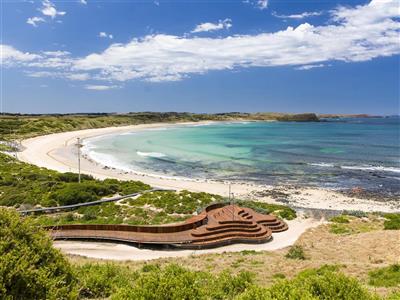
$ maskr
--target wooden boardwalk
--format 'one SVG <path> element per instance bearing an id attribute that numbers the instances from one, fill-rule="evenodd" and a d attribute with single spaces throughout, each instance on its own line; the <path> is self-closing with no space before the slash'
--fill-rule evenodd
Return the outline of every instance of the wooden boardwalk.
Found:
<path id="1" fill-rule="evenodd" d="M 272 215 L 266 215 L 258 213 L 253 210 L 248 208 L 243 208 L 235 205 L 215 204 L 208 207 L 198 215 L 191 218 L 182 223 L 170 225 L 150 226 L 116 225 L 75 224 L 46 227 L 50 232 L 53 239 L 74 239 L 115 241 L 133 243 L 137 245 L 161 245 L 191 249 L 198 249 L 214 247 L 235 243 L 261 243 L 269 241 L 272 237 L 272 233 L 287 230 L 288 227 L 286 223 Z"/>

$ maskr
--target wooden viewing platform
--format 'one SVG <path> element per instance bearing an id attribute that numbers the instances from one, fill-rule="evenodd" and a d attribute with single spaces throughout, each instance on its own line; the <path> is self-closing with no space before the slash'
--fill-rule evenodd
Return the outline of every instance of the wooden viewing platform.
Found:
<path id="1" fill-rule="evenodd" d="M 243 208 L 236 205 L 229 205 L 218 203 L 209 206 L 198 215 L 192 217 L 184 222 L 177 224 L 153 226 L 115 225 L 76 224 L 53 226 L 46 227 L 50 232 L 52 238 L 60 240 L 71 239 L 96 240 L 101 240 L 134 243 L 139 246 L 160 245 L 191 249 L 198 249 L 216 247 L 234 243 L 263 243 L 271 240 L 273 232 L 280 232 L 288 229 L 287 224 L 273 215 L 266 215 L 258 213 L 249 208 Z"/>

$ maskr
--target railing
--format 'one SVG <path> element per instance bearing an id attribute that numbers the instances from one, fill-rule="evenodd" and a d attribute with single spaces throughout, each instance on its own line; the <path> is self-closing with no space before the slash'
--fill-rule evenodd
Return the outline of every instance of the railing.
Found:
<path id="1" fill-rule="evenodd" d="M 145 193 L 160 191 L 176 191 L 172 189 L 155 188 L 153 189 L 147 190 L 127 195 L 114 197 L 110 198 L 104 198 L 99 200 L 88 202 L 69 205 L 50 207 L 39 208 L 35 209 L 23 210 L 19 210 L 18 212 L 24 215 L 32 213 L 43 212 L 48 212 L 64 210 L 77 209 L 75 208 L 97 205 L 109 202 L 114 202 L 128 198 L 134 197 Z"/>

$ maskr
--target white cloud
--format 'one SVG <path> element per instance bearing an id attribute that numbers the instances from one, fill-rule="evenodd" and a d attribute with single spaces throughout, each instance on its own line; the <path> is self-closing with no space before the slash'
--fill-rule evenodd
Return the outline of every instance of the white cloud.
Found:
<path id="1" fill-rule="evenodd" d="M 257 7 L 262 10 L 266 9 L 268 6 L 268 0 L 258 0 L 257 3 Z"/>
<path id="2" fill-rule="evenodd" d="M 57 10 L 54 4 L 48 0 L 44 0 L 42 3 L 42 7 L 39 10 L 41 11 L 43 15 L 51 17 L 53 19 L 58 15 L 60 15 L 61 16 L 66 14 L 66 12 L 61 11 L 57 11 Z"/>
<path id="3" fill-rule="evenodd" d="M 45 51 L 42 53 L 48 56 L 61 57 L 70 55 L 71 53 L 67 51 L 62 51 L 56 50 L 58 51 Z"/>
<path id="4" fill-rule="evenodd" d="M 317 16 L 321 15 L 323 13 L 321 12 L 304 12 L 300 14 L 284 15 L 280 15 L 275 12 L 273 12 L 272 15 L 278 18 L 289 19 L 303 19 L 308 17 Z"/>
<path id="5" fill-rule="evenodd" d="M 40 57 L 39 55 L 26 52 L 25 53 L 18 50 L 17 50 L 11 46 L 7 45 L 0 45 L 0 54 L 1 64 L 7 65 L 11 65 L 21 63 L 25 63 L 29 61 L 32 61 L 36 59 L 39 59 Z"/>
<path id="6" fill-rule="evenodd" d="M 400 30 L 400 13 L 398 9 L 397 1 L 373 0 L 368 4 L 349 8 L 339 7 L 331 12 L 331 19 L 328 25 L 314 26 L 308 23 L 304 23 L 294 28 L 290 26 L 281 31 L 251 35 L 234 35 L 222 38 L 179 36 L 162 34 L 150 35 L 140 39 L 135 39 L 123 44 L 112 44 L 103 52 L 90 54 L 84 57 L 38 55 L 21 52 L 9 46 L 4 46 L 7 51 L 5 56 L 7 61 L 11 61 L 8 66 L 14 65 L 57 74 L 56 76 L 64 78 L 71 74 L 89 74 L 90 79 L 118 82 L 131 80 L 162 81 L 172 81 L 181 80 L 194 74 L 204 74 L 210 71 L 227 70 L 254 67 L 291 66 L 304 70 L 312 67 L 326 65 L 333 61 L 351 62 L 358 61 L 367 61 L 375 58 L 400 54 L 399 34 Z"/>
<path id="7" fill-rule="evenodd" d="M 112 34 L 108 34 L 105 32 L 100 32 L 98 35 L 98 37 L 105 38 L 113 39 L 113 35 Z"/>
<path id="8" fill-rule="evenodd" d="M 210 22 L 200 24 L 196 26 L 194 30 L 190 31 L 193 33 L 204 32 L 215 31 L 224 29 L 228 29 L 232 27 L 232 22 L 230 19 L 227 19 L 223 20 L 219 20 L 219 22 L 217 23 L 208 23 Z"/>
<path id="9" fill-rule="evenodd" d="M 311 64 L 307 65 L 303 65 L 295 68 L 297 70 L 309 70 L 314 68 L 318 68 L 325 67 L 325 65 L 323 64 Z"/>
<path id="10" fill-rule="evenodd" d="M 269 0 L 244 0 L 241 2 L 248 4 L 249 4 L 258 9 L 263 10 L 268 8 Z"/>
<path id="11" fill-rule="evenodd" d="M 109 86 L 105 85 L 87 85 L 86 84 L 85 89 L 91 90 L 102 91 L 112 89 L 119 88 L 119 86 L 113 85 Z"/>
<path id="12" fill-rule="evenodd" d="M 85 81 L 89 79 L 90 79 L 90 75 L 87 73 L 74 73 L 66 75 L 66 79 L 67 78 L 71 80 Z"/>
<path id="13" fill-rule="evenodd" d="M 86 5 L 87 3 L 87 1 L 85 0 L 79 0 L 80 3 Z"/>
<path id="14" fill-rule="evenodd" d="M 43 18 L 39 17 L 30 17 L 32 18 L 28 18 L 26 22 L 26 23 L 31 25 L 35 27 L 39 26 L 37 24 L 37 23 L 44 22 L 46 21 Z"/>

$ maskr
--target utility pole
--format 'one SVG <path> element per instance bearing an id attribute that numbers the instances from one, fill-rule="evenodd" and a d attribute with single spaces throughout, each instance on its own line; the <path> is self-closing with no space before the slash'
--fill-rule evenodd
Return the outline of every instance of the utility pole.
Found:
<path id="1" fill-rule="evenodd" d="M 81 157 L 81 151 L 80 149 L 82 146 L 79 136 L 77 139 L 78 158 L 78 182 L 81 183 L 81 169 L 80 171 L 81 165 L 81 160 L 80 155 Z"/>
<path id="2" fill-rule="evenodd" d="M 234 193 L 232 193 L 232 212 L 233 222 L 235 218 L 234 213 Z"/>

